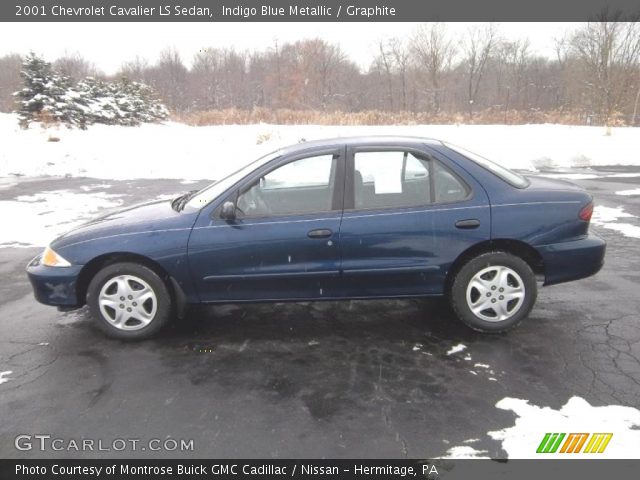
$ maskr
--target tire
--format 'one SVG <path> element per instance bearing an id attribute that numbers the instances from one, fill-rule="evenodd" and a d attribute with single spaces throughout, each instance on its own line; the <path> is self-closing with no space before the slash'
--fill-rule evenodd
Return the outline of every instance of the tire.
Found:
<path id="1" fill-rule="evenodd" d="M 474 330 L 485 332 L 503 332 L 516 326 L 529 314 L 535 302 L 537 294 L 536 277 L 530 266 L 521 258 L 505 252 L 488 252 L 475 257 L 462 266 L 453 279 L 450 292 L 450 302 L 455 313 L 461 321 Z"/>
<path id="2" fill-rule="evenodd" d="M 148 267 L 135 263 L 124 262 L 110 264 L 98 272 L 91 281 L 87 290 L 87 303 L 91 313 L 101 331 L 113 338 L 129 340 L 137 340 L 150 338 L 169 322 L 173 315 L 173 306 L 171 294 L 162 278 Z"/>

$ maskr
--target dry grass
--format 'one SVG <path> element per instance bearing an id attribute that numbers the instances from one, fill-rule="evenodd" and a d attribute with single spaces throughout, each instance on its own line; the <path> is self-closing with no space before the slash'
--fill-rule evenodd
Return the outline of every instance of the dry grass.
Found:
<path id="1" fill-rule="evenodd" d="M 433 124 L 537 124 L 548 123 L 574 125 L 584 125 L 586 121 L 585 114 L 580 112 L 525 110 L 513 110 L 487 109 L 475 112 L 471 119 L 467 113 L 445 113 L 433 114 L 422 112 L 390 112 L 375 110 L 356 112 L 277 109 L 255 108 L 251 110 L 232 109 L 213 110 L 172 115 L 172 120 L 195 126 L 240 124 L 257 124 L 261 123 L 283 125 L 298 125 L 302 124 L 321 125 L 410 125 Z"/>

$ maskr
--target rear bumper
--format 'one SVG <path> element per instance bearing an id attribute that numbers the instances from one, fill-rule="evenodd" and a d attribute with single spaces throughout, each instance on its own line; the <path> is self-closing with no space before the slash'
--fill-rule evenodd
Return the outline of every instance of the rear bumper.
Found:
<path id="1" fill-rule="evenodd" d="M 590 233 L 585 237 L 578 240 L 540 246 L 536 248 L 543 258 L 545 270 L 545 280 L 544 285 L 551 285 L 588 277 L 597 273 L 603 267 L 606 248 L 606 242 L 594 233 Z"/>
<path id="2" fill-rule="evenodd" d="M 69 267 L 51 267 L 45 266 L 40 263 L 40 257 L 35 257 L 27 266 L 27 274 L 33 289 L 36 300 L 43 304 L 64 307 L 70 307 L 79 306 L 76 289 L 77 279 L 82 267 L 78 265 L 73 265 Z"/>

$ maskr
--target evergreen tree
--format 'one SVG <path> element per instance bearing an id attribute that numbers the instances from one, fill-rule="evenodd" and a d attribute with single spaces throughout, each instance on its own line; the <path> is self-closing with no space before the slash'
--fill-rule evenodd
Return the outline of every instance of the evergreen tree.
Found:
<path id="1" fill-rule="evenodd" d="M 55 122 L 64 123 L 68 126 L 82 128 L 95 123 L 135 126 L 141 123 L 162 121 L 168 117 L 168 112 L 149 86 L 123 78 L 114 82 L 106 82 L 89 76 L 73 86 L 68 78 L 55 72 L 49 63 L 31 52 L 24 60 L 22 75 L 24 85 L 22 89 L 14 94 L 19 99 L 19 124 L 26 129 L 31 121 Z"/>

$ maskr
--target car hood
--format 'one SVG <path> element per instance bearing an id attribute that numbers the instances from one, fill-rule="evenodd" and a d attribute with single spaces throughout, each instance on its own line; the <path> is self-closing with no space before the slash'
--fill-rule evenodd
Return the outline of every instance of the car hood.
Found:
<path id="1" fill-rule="evenodd" d="M 93 239 L 128 233 L 144 232 L 172 228 L 191 228 L 199 212 L 177 212 L 171 206 L 171 200 L 156 200 L 111 211 L 77 227 L 59 237 L 51 244 L 53 248 L 67 246 L 71 244 Z"/>

